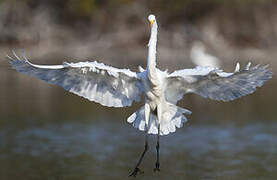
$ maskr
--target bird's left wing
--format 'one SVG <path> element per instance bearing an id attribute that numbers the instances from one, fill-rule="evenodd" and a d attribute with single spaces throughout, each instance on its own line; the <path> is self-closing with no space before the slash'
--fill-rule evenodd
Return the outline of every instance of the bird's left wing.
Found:
<path id="1" fill-rule="evenodd" d="M 8 56 L 11 60 L 10 62 L 13 68 L 22 73 L 32 76 L 36 77 L 49 83 L 57 85 L 62 87 L 66 90 L 83 97 L 96 102 L 100 103 L 101 105 L 113 107 L 119 107 L 130 106 L 134 100 L 139 101 L 141 97 L 142 87 L 141 82 L 136 73 L 131 71 L 127 69 L 120 69 L 108 66 L 101 63 L 95 62 L 64 63 L 61 65 L 36 65 L 29 62 L 26 57 L 20 58 L 14 53 L 15 58 L 11 58 Z"/>
<path id="2" fill-rule="evenodd" d="M 239 70 L 240 65 L 237 64 L 235 71 L 231 73 L 227 73 L 220 70 L 216 68 L 208 67 L 197 67 L 193 69 L 187 69 L 176 71 L 168 75 L 167 80 L 167 85 L 166 96 L 168 101 L 175 103 L 182 98 L 184 94 L 189 93 L 195 93 L 203 97 L 221 101 L 230 101 L 241 97 L 254 92 L 256 89 L 256 87 L 261 87 L 264 83 L 266 81 L 272 77 L 272 72 L 265 66 L 260 66 L 258 65 L 250 69 L 250 62 L 243 70 Z"/>

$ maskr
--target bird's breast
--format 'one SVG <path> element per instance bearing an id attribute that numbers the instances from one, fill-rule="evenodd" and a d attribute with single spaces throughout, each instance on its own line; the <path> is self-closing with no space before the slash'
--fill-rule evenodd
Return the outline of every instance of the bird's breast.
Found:
<path id="1" fill-rule="evenodd" d="M 161 102 L 165 99 L 164 92 L 165 92 L 163 82 L 163 74 L 159 71 L 157 71 L 157 76 L 155 77 L 151 77 L 147 76 L 144 80 L 143 83 L 145 91 L 145 97 L 148 102 L 150 105 L 152 110 Z M 155 83 L 153 83 L 153 81 L 155 78 Z M 153 79 L 150 79 L 151 78 Z"/>

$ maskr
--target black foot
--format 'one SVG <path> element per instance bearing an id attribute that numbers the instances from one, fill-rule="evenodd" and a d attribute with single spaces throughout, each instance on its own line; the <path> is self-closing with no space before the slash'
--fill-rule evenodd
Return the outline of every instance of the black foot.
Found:
<path id="1" fill-rule="evenodd" d="M 130 177 L 136 177 L 137 175 L 137 173 L 141 173 L 142 175 L 143 171 L 142 171 L 138 168 L 136 167 L 133 171 L 129 176 Z"/>
<path id="2" fill-rule="evenodd" d="M 153 170 L 155 171 L 153 172 L 160 171 L 160 164 L 158 163 L 156 163 L 156 166 Z"/>

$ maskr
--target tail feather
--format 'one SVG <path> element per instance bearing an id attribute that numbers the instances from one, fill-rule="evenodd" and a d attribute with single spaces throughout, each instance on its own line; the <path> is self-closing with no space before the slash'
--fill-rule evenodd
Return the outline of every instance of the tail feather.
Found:
<path id="1" fill-rule="evenodd" d="M 181 128 L 186 121 L 187 123 L 187 118 L 183 115 L 186 114 L 191 114 L 191 111 L 188 110 L 177 106 L 172 104 L 168 104 L 168 106 L 164 112 L 163 113 L 163 120 L 161 121 L 160 128 L 160 135 L 166 135 L 168 134 L 176 131 L 176 127 Z M 127 122 L 131 123 L 134 127 L 142 131 L 145 131 L 145 121 L 144 106 L 142 106 L 142 107 L 130 116 L 127 120 Z M 150 118 L 148 130 L 149 135 L 150 134 L 157 134 L 158 132 L 158 125 L 157 116 L 151 113 Z"/>
<path id="2" fill-rule="evenodd" d="M 132 124 L 133 126 L 134 127 L 142 131 L 145 131 L 145 119 L 144 110 L 144 106 L 142 107 L 130 116 L 127 120 L 127 122 Z"/>

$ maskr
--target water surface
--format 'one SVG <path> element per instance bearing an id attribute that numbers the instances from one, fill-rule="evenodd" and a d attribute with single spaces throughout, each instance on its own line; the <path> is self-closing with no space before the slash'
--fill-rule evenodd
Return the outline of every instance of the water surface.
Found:
<path id="1" fill-rule="evenodd" d="M 70 122 L 66 123 L 53 123 L 44 125 L 24 127 L 20 128 L 15 126 L 2 127 L 0 130 L 0 179 L 6 179 L 10 180 L 17 179 L 46 179 L 50 180 L 63 179 L 128 179 L 128 175 L 134 166 L 143 148 L 144 142 L 144 134 L 134 129 L 127 123 L 108 121 L 103 120 L 87 124 Z M 189 126 L 179 129 L 173 134 L 161 138 L 161 173 L 153 173 L 155 161 L 155 137 L 151 135 L 150 142 L 150 152 L 146 155 L 141 167 L 145 174 L 139 175 L 138 179 L 260 179 L 277 179 L 277 124 L 273 122 L 267 123 L 249 123 L 242 126 L 230 125 L 232 124 L 220 125 L 190 124 Z"/>

